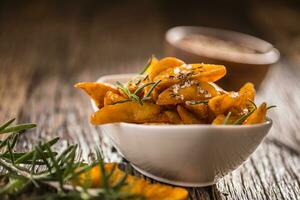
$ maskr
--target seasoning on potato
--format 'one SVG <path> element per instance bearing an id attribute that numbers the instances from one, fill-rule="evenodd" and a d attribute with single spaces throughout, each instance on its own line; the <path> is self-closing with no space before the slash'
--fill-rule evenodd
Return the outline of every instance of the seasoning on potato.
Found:
<path id="1" fill-rule="evenodd" d="M 74 87 L 82 89 L 94 100 L 99 109 L 91 117 L 91 123 L 97 125 L 120 122 L 154 124 L 210 124 L 217 125 L 224 124 L 243 125 L 256 124 L 265 122 L 268 108 L 266 103 L 262 103 L 258 108 L 254 102 L 256 92 L 252 83 L 247 83 L 238 91 L 227 91 L 213 83 L 226 75 L 226 67 L 222 65 L 205 64 L 201 63 L 191 64 L 187 64 L 183 61 L 177 58 L 171 57 L 167 57 L 160 60 L 154 57 L 152 57 L 140 74 L 125 83 L 118 82 L 114 85 L 99 83 L 77 83 Z"/>

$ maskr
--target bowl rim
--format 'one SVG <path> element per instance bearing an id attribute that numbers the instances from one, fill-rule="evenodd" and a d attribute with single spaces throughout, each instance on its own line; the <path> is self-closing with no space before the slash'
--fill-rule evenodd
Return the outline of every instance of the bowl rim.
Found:
<path id="1" fill-rule="evenodd" d="M 201 129 L 199 128 L 208 129 L 246 129 L 259 128 L 267 126 L 272 126 L 273 122 L 271 118 L 267 117 L 266 121 L 263 123 L 256 124 L 250 125 L 222 125 L 202 124 L 154 124 L 139 124 L 123 122 L 113 123 L 101 125 L 99 126 L 104 126 L 117 125 L 125 127 L 137 128 L 158 129 L 185 129 L 183 130 L 190 129 Z"/>
<path id="2" fill-rule="evenodd" d="M 216 28 L 201 26 L 178 26 L 171 28 L 166 32 L 165 37 L 166 42 L 170 45 L 184 52 L 198 56 L 202 57 L 206 57 L 212 59 L 229 62 L 242 64 L 259 65 L 267 65 L 276 63 L 280 59 L 280 54 L 278 50 L 270 43 L 266 41 L 248 34 L 243 33 L 224 29 Z M 231 38 L 232 41 L 238 41 L 246 45 L 251 45 L 255 49 L 262 48 L 269 49 L 265 52 L 259 53 L 238 53 L 243 56 L 242 60 L 239 56 L 232 57 L 227 55 L 217 54 L 208 50 L 204 52 L 198 53 L 182 46 L 176 42 L 190 33 L 199 33 L 203 35 L 212 35 L 222 37 L 226 36 L 227 38 Z"/>
<path id="3" fill-rule="evenodd" d="M 265 122 L 263 123 L 256 124 L 250 125 L 222 125 L 202 124 L 188 124 L 190 125 L 182 124 L 141 124 L 122 122 L 112 123 L 101 125 L 100 126 L 118 125 L 123 126 L 137 127 L 141 128 L 162 129 L 182 129 L 193 128 L 218 129 L 222 129 L 227 128 L 225 129 L 230 129 L 243 128 L 241 129 L 257 128 L 267 126 L 272 126 L 273 122 L 271 118 L 267 117 Z M 97 82 L 106 83 L 104 79 L 118 79 L 126 77 L 131 77 L 139 74 L 133 73 L 126 73 L 124 74 L 116 74 L 106 75 L 102 76 L 95 81 Z M 91 99 L 91 103 L 93 111 L 95 112 L 99 109 L 93 99 Z"/>

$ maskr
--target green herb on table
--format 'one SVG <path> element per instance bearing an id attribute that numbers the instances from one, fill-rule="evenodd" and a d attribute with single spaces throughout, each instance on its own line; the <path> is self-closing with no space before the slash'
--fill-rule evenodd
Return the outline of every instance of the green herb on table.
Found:
<path id="1" fill-rule="evenodd" d="M 88 165 L 81 160 L 77 158 L 77 145 L 70 145 L 62 152 L 58 153 L 53 150 L 53 146 L 57 143 L 59 139 L 55 138 L 49 141 L 39 143 L 31 150 L 24 152 L 18 152 L 15 148 L 20 135 L 27 130 L 37 126 L 34 124 L 23 124 L 12 126 L 14 119 L 12 119 L 0 126 L 0 133 L 7 133 L 6 139 L 0 140 L 0 199 L 14 199 L 23 194 L 30 197 L 30 199 L 141 199 L 142 197 L 138 195 L 134 195 L 123 192 L 119 189 L 125 184 L 124 180 L 113 187 L 103 187 L 96 189 L 90 189 L 84 186 L 75 186 L 71 184 L 73 180 L 77 179 L 82 174 L 89 170 L 98 164 L 100 169 L 104 169 L 104 164 L 100 153 L 98 153 L 97 160 Z M 110 176 L 101 176 L 103 177 L 101 182 L 105 183 L 109 182 Z"/>
<path id="2" fill-rule="evenodd" d="M 24 124 L 12 126 L 14 119 L 12 119 L 0 126 L 0 132 L 6 132 L 5 139 L 0 140 L 0 200 L 21 199 L 52 200 L 64 200 L 68 199 L 77 200 L 96 200 L 100 199 L 107 200 L 150 199 L 169 199 L 180 200 L 187 199 L 188 195 L 187 190 L 164 185 L 158 183 L 154 184 L 142 179 L 128 174 L 119 168 L 117 163 L 104 163 L 102 157 L 101 150 L 97 149 L 94 150 L 91 163 L 84 163 L 78 153 L 78 145 L 68 145 L 65 149 L 60 152 L 55 152 L 53 146 L 59 141 L 59 137 L 45 142 L 40 142 L 30 150 L 23 152 L 18 152 L 16 149 L 20 134 L 22 134 L 27 130 L 35 127 L 35 124 Z"/>

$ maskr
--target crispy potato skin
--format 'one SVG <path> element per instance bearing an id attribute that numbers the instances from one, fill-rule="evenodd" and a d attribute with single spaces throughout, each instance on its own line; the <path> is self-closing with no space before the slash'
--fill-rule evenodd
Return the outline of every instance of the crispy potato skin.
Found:
<path id="1" fill-rule="evenodd" d="M 208 105 L 210 109 L 216 116 L 222 114 L 226 112 L 233 106 L 235 102 L 237 97 L 236 97 L 231 93 L 227 93 L 229 94 L 225 94 L 217 96 L 214 97 L 209 100 Z"/>
<path id="2" fill-rule="evenodd" d="M 110 174 L 107 184 L 111 187 L 116 186 L 126 176 L 125 183 L 120 189 L 120 191 L 133 195 L 140 195 L 144 196 L 148 200 L 188 200 L 188 190 L 178 187 L 174 187 L 157 183 L 150 183 L 149 181 L 127 174 L 119 168 L 117 163 L 105 163 L 104 167 L 105 175 Z M 88 170 L 72 180 L 73 185 L 86 186 L 88 183 L 90 188 L 98 188 L 103 187 L 102 178 L 103 180 L 103 170 L 97 165 Z"/>
<path id="3" fill-rule="evenodd" d="M 226 117 L 225 115 L 221 114 L 219 115 L 213 120 L 212 124 L 215 125 L 219 125 L 223 124 Z"/>
<path id="4" fill-rule="evenodd" d="M 74 85 L 75 88 L 79 88 L 83 90 L 95 101 L 96 105 L 100 108 L 104 106 L 104 98 L 106 94 L 108 91 L 112 91 L 114 93 L 119 94 L 119 91 L 114 87 L 110 85 L 104 83 L 90 82 L 82 82 Z"/>
<path id="5" fill-rule="evenodd" d="M 221 65 L 196 64 L 189 64 L 187 65 L 182 65 L 178 67 L 170 68 L 168 68 L 160 73 L 153 79 L 154 81 L 161 80 L 161 83 L 157 86 L 161 89 L 163 89 L 169 87 L 174 84 L 182 82 L 182 80 L 186 80 L 186 79 L 199 81 L 200 82 L 214 82 L 218 80 L 223 77 L 226 73 L 226 69 L 225 66 Z"/>
<path id="6" fill-rule="evenodd" d="M 202 124 L 205 122 L 203 122 L 195 117 L 195 116 L 183 107 L 184 106 L 178 105 L 177 107 L 177 111 L 180 117 L 184 124 Z"/>
<path id="7" fill-rule="evenodd" d="M 111 91 L 108 91 L 105 96 L 104 99 L 104 106 L 111 105 L 115 104 L 117 102 L 125 99 L 124 97 Z"/>
<path id="8" fill-rule="evenodd" d="M 171 69 L 175 67 L 180 66 L 186 63 L 183 62 L 183 61 L 174 57 L 167 57 L 160 60 L 156 63 L 155 63 L 151 66 L 150 66 L 148 74 L 150 81 L 153 81 L 155 76 L 156 76 L 161 72 L 169 68 Z"/>
<path id="9" fill-rule="evenodd" d="M 149 122 L 153 122 L 152 119 L 156 119 L 158 115 L 159 115 L 161 111 L 161 107 L 155 104 L 151 103 L 145 103 L 142 105 L 138 104 L 140 103 L 132 102 L 124 102 L 126 103 L 122 103 L 111 105 L 106 106 L 102 108 L 96 112 L 91 116 L 91 123 L 95 125 L 99 125 L 109 123 L 121 122 L 142 123 Z"/>
<path id="10" fill-rule="evenodd" d="M 258 110 L 256 110 L 242 123 L 245 124 L 256 124 L 265 122 L 266 118 L 267 109 L 267 105 L 266 103 L 262 103 L 257 109 Z"/>
<path id="11" fill-rule="evenodd" d="M 180 117 L 176 111 L 168 110 L 170 111 L 166 111 L 164 112 L 166 116 L 167 116 L 170 123 L 175 124 L 181 124 L 183 123 Z"/>
<path id="12" fill-rule="evenodd" d="M 181 84 L 182 85 L 176 84 L 174 85 L 164 91 L 159 95 L 156 103 L 159 105 L 174 105 L 184 103 L 185 101 L 196 100 L 206 100 L 210 98 L 218 95 L 218 91 L 209 83 L 205 82 L 201 82 L 193 85 L 188 86 L 184 86 L 185 83 Z"/>
<path id="13" fill-rule="evenodd" d="M 96 103 L 99 109 L 100 109 L 91 116 L 91 124 L 98 125 L 119 122 L 141 123 L 154 124 L 217 124 L 223 124 L 226 117 L 230 112 L 230 116 L 226 120 L 226 124 L 253 124 L 265 122 L 266 118 L 267 108 L 265 102 L 256 109 L 254 101 L 256 93 L 254 85 L 249 82 L 244 84 L 237 92 L 224 90 L 214 83 L 226 75 L 226 68 L 222 65 L 205 64 L 201 63 L 191 64 L 186 64 L 181 60 L 174 57 L 167 57 L 159 60 L 152 56 L 146 67 L 141 74 L 134 77 L 119 88 L 103 83 L 84 82 L 76 84 L 75 87 L 84 90 Z M 140 102 L 142 105 L 136 102 Z"/>
<path id="14" fill-rule="evenodd" d="M 195 105 L 185 104 L 184 107 L 195 115 L 198 116 L 196 117 L 202 120 L 205 120 L 206 121 L 209 115 L 209 110 L 208 105 L 204 104 L 197 104 Z"/>

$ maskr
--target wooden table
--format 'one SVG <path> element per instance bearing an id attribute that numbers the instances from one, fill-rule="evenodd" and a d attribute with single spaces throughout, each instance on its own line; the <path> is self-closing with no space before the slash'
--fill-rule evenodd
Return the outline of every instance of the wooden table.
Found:
<path id="1" fill-rule="evenodd" d="M 299 5 L 294 2 L 267 1 L 263 4 L 255 1 L 227 1 L 223 3 L 203 3 L 199 5 L 192 1 L 176 4 L 171 1 L 120 1 L 116 4 L 93 1 L 74 2 L 70 1 L 25 1 L 27 2 L 1 1 L 0 14 L 0 122 L 15 116 L 22 122 L 37 122 L 38 128 L 22 138 L 23 144 L 20 148 L 30 148 L 32 142 L 41 138 L 58 136 L 71 141 L 79 142 L 83 155 L 86 155 L 91 147 L 101 145 L 107 161 L 121 161 L 121 157 L 111 147 L 109 143 L 99 135 L 98 128 L 90 125 L 88 119 L 92 111 L 88 97 L 73 88 L 73 84 L 79 81 L 92 81 L 104 74 L 133 72 L 141 68 L 148 57 L 154 53 L 159 57 L 163 56 L 163 33 L 170 27 L 176 25 L 205 25 L 243 31 L 266 39 L 274 43 L 282 52 L 282 59 L 269 73 L 259 93 L 258 101 L 263 99 L 278 106 L 270 115 L 274 121 L 274 125 L 269 135 L 260 147 L 243 166 L 228 175 L 212 187 L 190 189 L 190 199 L 300 199 L 300 99 L 300 68 L 300 18 Z"/>

